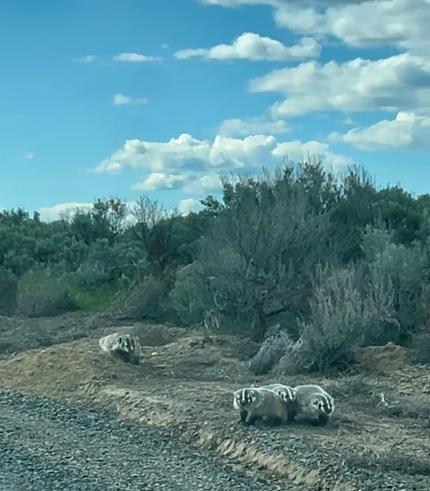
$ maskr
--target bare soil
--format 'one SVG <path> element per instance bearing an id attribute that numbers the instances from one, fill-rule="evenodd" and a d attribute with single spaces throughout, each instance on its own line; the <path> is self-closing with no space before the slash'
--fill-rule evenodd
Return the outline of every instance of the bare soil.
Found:
<path id="1" fill-rule="evenodd" d="M 394 369 L 392 362 L 385 372 L 379 363 L 377 372 L 356 370 L 340 377 L 330 379 L 317 376 L 282 378 L 272 376 L 255 378 L 248 371 L 242 357 L 245 341 L 235 336 L 212 335 L 208 337 L 201 333 L 166 327 L 141 324 L 112 327 L 100 321 L 96 328 L 87 331 L 87 337 L 73 341 L 18 353 L 0 362 L 0 387 L 64 401 L 89 404 L 108 408 L 123 419 L 166 430 L 169 434 L 198 448 L 210 450 L 245 470 L 283 484 L 283 489 L 318 490 L 430 490 L 430 368 L 402 362 L 403 369 Z M 334 394 L 336 401 L 336 414 L 327 427 L 320 428 L 298 423 L 272 428 L 262 424 L 249 428 L 238 425 L 238 416 L 232 408 L 232 391 L 241 386 L 276 381 L 295 385 L 302 383 L 319 383 Z M 139 366 L 127 365 L 100 352 L 97 342 L 99 335 L 120 330 L 139 333 L 143 342 L 143 359 Z M 55 325 L 55 319 L 50 319 L 50 326 Z M 63 316 L 58 322 L 67 323 Z"/>

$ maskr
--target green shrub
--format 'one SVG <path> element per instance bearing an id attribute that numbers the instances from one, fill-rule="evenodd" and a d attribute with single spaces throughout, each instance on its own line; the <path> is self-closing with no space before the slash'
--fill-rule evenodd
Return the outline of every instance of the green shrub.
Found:
<path id="1" fill-rule="evenodd" d="M 0 266 L 0 315 L 13 315 L 16 309 L 17 303 L 17 288 L 18 284 L 16 276 L 10 271 L 4 267 Z"/>
<path id="2" fill-rule="evenodd" d="M 353 353 L 359 347 L 368 345 L 386 329 L 395 328 L 396 324 L 393 306 L 393 295 L 390 283 L 375 275 L 370 275 L 362 286 L 362 273 L 359 268 L 352 268 L 321 269 L 318 274 L 319 278 L 313 296 L 310 301 L 311 314 L 307 320 L 301 321 L 301 337 L 290 349 L 285 355 L 286 359 L 280 360 L 282 364 L 292 370 L 295 363 L 297 370 L 314 369 L 324 372 L 333 367 L 343 368 L 351 361 Z"/>
<path id="3" fill-rule="evenodd" d="M 261 375 L 269 372 L 280 360 L 288 351 L 292 343 L 292 341 L 286 332 L 281 331 L 277 334 L 269 337 L 262 343 L 258 351 L 249 362 L 249 370 L 256 375 Z"/>
<path id="4" fill-rule="evenodd" d="M 17 297 L 18 311 L 22 314 L 31 317 L 50 316 L 63 313 L 70 310 L 75 310 L 75 306 L 69 295 L 69 283 L 66 276 L 54 276 L 50 270 L 47 269 L 43 270 L 36 270 L 25 273 L 20 279 L 18 285 L 18 293 Z"/>
<path id="5" fill-rule="evenodd" d="M 86 290 L 74 288 L 71 288 L 68 293 L 69 297 L 78 310 L 90 312 L 99 312 L 104 310 L 110 306 L 114 301 L 117 290 L 114 285 L 109 284 L 105 284 L 91 290 Z"/>
<path id="6" fill-rule="evenodd" d="M 419 333 L 414 336 L 411 343 L 412 355 L 413 359 L 416 363 L 425 364 L 430 364 L 430 333 Z"/>
<path id="7" fill-rule="evenodd" d="M 149 275 L 142 281 L 119 293 L 117 300 L 112 305 L 111 309 L 125 318 L 136 319 L 143 319 L 162 320 L 165 316 L 165 300 L 168 294 L 168 285 L 166 279 L 156 276 Z"/>
<path id="8" fill-rule="evenodd" d="M 198 269 L 197 262 L 180 269 L 177 273 L 174 286 L 169 294 L 168 302 L 178 322 L 183 325 L 195 325 L 201 323 L 204 319 L 205 315 L 213 306 L 213 299 L 210 294 L 208 286 Z"/>
<path id="9" fill-rule="evenodd" d="M 363 239 L 362 247 L 368 261 L 377 274 L 389 278 L 392 285 L 394 294 L 393 303 L 401 330 L 400 335 L 405 338 L 419 326 L 425 323 L 427 314 L 424 300 L 428 292 L 428 260 L 425 252 L 419 244 L 415 243 L 408 247 L 392 243 L 391 234 L 385 230 L 375 229 L 368 229 Z"/>

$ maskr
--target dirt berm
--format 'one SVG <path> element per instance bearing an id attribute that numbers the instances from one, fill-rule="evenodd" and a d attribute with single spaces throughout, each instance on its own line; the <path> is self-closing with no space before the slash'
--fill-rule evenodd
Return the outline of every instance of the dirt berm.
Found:
<path id="1" fill-rule="evenodd" d="M 117 416 L 149 426 L 168 429 L 172 436 L 195 446 L 215 452 L 252 473 L 263 473 L 267 479 L 282 483 L 286 489 L 344 491 L 411 490 L 430 490 L 430 371 L 428 367 L 410 366 L 376 374 L 359 372 L 334 379 L 307 377 L 280 380 L 274 377 L 254 379 L 238 357 L 243 340 L 233 336 L 213 336 L 209 338 L 177 329 L 140 325 L 119 328 L 127 332 L 138 331 L 143 339 L 143 360 L 139 366 L 127 365 L 100 352 L 96 338 L 89 338 L 20 353 L 0 362 L 0 386 L 64 401 L 101 405 L 110 408 Z M 326 428 L 320 428 L 298 423 L 276 428 L 259 425 L 248 429 L 238 423 L 238 416 L 232 408 L 232 391 L 240 386 L 275 380 L 293 385 L 308 382 L 319 383 L 333 393 L 336 399 L 336 415 Z"/>

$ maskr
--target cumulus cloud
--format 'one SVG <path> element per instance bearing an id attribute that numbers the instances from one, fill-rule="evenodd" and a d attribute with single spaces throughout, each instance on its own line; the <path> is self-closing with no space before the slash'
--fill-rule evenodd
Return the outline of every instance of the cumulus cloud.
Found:
<path id="1" fill-rule="evenodd" d="M 206 169 L 241 169 L 261 165 L 265 158 L 270 156 L 277 143 L 273 136 L 259 135 L 254 135 L 241 139 L 230 138 L 219 135 L 212 141 L 195 139 L 190 134 L 182 134 L 177 138 L 173 138 L 167 142 L 150 142 L 138 140 L 127 140 L 123 147 L 99 165 L 96 170 L 100 172 L 114 172 L 127 168 L 145 168 L 155 172 L 165 172 L 165 168 L 184 169 L 192 171 L 202 171 Z"/>
<path id="2" fill-rule="evenodd" d="M 285 61 L 293 59 L 313 58 L 319 56 L 321 48 L 319 44 L 313 39 L 307 37 L 302 39 L 298 44 L 291 46 L 286 46 L 274 39 L 249 32 L 245 32 L 239 36 L 230 44 L 220 44 L 207 49 L 186 49 L 175 52 L 175 57 L 179 59 L 188 59 L 194 57 L 200 57 L 208 59 L 220 60 L 245 59 L 257 61 L 261 60 L 272 61 Z"/>
<path id="3" fill-rule="evenodd" d="M 140 63 L 157 61 L 161 59 L 160 57 L 146 55 L 139 53 L 132 53 L 124 52 L 126 53 L 121 53 L 113 57 L 113 60 L 118 62 L 133 63 Z"/>
<path id="4" fill-rule="evenodd" d="M 102 162 L 93 170 L 97 173 L 114 173 L 133 169 L 143 171 L 144 175 L 133 187 L 135 190 L 148 191 L 167 189 L 177 189 L 191 194 L 202 195 L 219 190 L 221 186 L 220 176 L 230 173 L 240 173 L 255 174 L 259 172 L 262 166 L 271 167 L 282 165 L 288 160 L 303 160 L 313 156 L 336 167 L 351 163 L 346 157 L 332 153 L 328 144 L 316 141 L 302 142 L 297 140 L 278 142 L 273 135 L 253 135 L 242 138 L 234 138 L 218 135 L 211 141 L 197 139 L 188 134 L 183 134 L 166 142 L 156 142 L 137 140 L 127 140 L 123 146 Z"/>
<path id="5" fill-rule="evenodd" d="M 52 221 L 62 219 L 68 219 L 72 217 L 78 210 L 87 211 L 93 207 L 92 203 L 66 202 L 68 203 L 63 203 L 50 207 L 43 207 L 37 210 L 40 214 L 42 220 L 48 221 Z"/>
<path id="6" fill-rule="evenodd" d="M 178 174 L 168 174 L 161 172 L 155 172 L 150 174 L 142 180 L 132 186 L 132 189 L 142 191 L 164 190 L 168 190 L 177 189 L 181 186 L 186 179 L 186 176 Z"/>
<path id="7" fill-rule="evenodd" d="M 187 198 L 179 201 L 178 205 L 178 209 L 179 213 L 183 215 L 187 215 L 191 212 L 198 212 L 202 207 L 201 203 L 197 200 L 193 198 Z"/>
<path id="8" fill-rule="evenodd" d="M 134 99 L 128 96 L 118 93 L 119 94 L 115 94 L 112 101 L 113 105 L 118 105 L 118 106 L 122 105 L 139 104 L 147 104 L 149 99 L 145 98 L 136 98 Z"/>
<path id="9" fill-rule="evenodd" d="M 363 0 L 200 0 L 200 3 L 207 5 L 213 5 L 225 7 L 239 7 L 249 5 L 269 5 L 273 7 L 282 7 L 283 5 L 296 4 L 307 6 L 312 5 L 325 6 L 335 4 L 354 4 L 363 2 Z"/>
<path id="10" fill-rule="evenodd" d="M 113 104 L 116 105 L 126 105 L 130 103 L 131 102 L 131 98 L 120 93 L 116 94 L 115 94 L 113 98 Z"/>
<path id="11" fill-rule="evenodd" d="M 288 133 L 290 129 L 287 123 L 282 120 L 268 120 L 264 118 L 253 118 L 243 119 L 235 118 L 223 121 L 219 128 L 218 133 L 224 136 L 234 137 L 239 136 L 246 136 L 259 134 L 274 135 Z"/>
<path id="12" fill-rule="evenodd" d="M 96 60 L 96 56 L 94 55 L 88 55 L 81 57 L 73 59 L 74 63 L 91 63 L 95 61 Z"/>
<path id="13" fill-rule="evenodd" d="M 368 0 L 357 3 L 345 2 L 338 5 L 327 2 L 328 7 L 323 11 L 311 6 L 303 7 L 296 3 L 283 2 L 275 12 L 275 19 L 280 26 L 290 29 L 297 33 L 319 35 L 328 35 L 336 37 L 351 46 L 390 45 L 403 49 L 427 53 L 430 46 L 430 38 L 428 34 L 428 27 L 430 23 L 430 0 Z M 366 19 L 362 22 L 356 20 Z"/>
<path id="14" fill-rule="evenodd" d="M 343 155 L 334 153 L 330 150 L 329 144 L 313 140 L 306 142 L 302 142 L 299 140 L 295 140 L 282 143 L 279 144 L 274 155 L 284 162 L 286 160 L 294 162 L 315 161 L 320 161 L 328 164 L 335 170 L 348 165 L 352 164 L 351 159 Z"/>
<path id="15" fill-rule="evenodd" d="M 249 5 L 268 5 L 273 7 L 275 20 L 279 26 L 287 28 L 297 33 L 316 36 L 332 36 L 351 46 L 391 45 L 400 49 L 426 54 L 430 47 L 430 38 L 428 34 L 428 27 L 430 23 L 430 0 L 200 0 L 202 4 L 229 7 L 237 7 Z M 366 21 L 357 21 L 359 18 Z"/>
<path id="16" fill-rule="evenodd" d="M 184 187 L 184 191 L 191 193 L 197 194 L 201 195 L 216 192 L 222 189 L 222 184 L 220 175 L 214 174 L 209 174 L 201 176 L 194 174 L 190 174 L 188 177 L 188 182 Z"/>
<path id="17" fill-rule="evenodd" d="M 379 110 L 390 111 L 409 110 L 417 108 L 430 109 L 430 62 L 423 57 L 406 54 L 401 54 L 380 60 L 369 60 L 358 58 L 342 63 L 331 61 L 323 65 L 316 62 L 307 62 L 294 67 L 274 71 L 264 76 L 251 81 L 249 87 L 252 92 L 279 92 L 287 98 L 283 101 L 275 104 L 272 113 L 275 118 L 300 115 L 321 110 L 334 110 L 350 112 L 357 112 Z"/>
<path id="18" fill-rule="evenodd" d="M 202 175 L 202 172 L 193 172 L 185 171 L 181 174 L 167 174 L 163 172 L 155 172 L 151 173 L 132 186 L 132 189 L 145 192 L 159 190 L 176 190 L 181 189 L 187 193 L 202 194 L 217 191 L 221 188 L 221 181 L 219 176 L 215 174 Z"/>
<path id="19" fill-rule="evenodd" d="M 330 141 L 346 143 L 363 150 L 371 150 L 391 148 L 403 148 L 430 149 L 430 117 L 422 116 L 412 112 L 399 112 L 394 119 L 381 121 L 366 128 L 356 128 L 349 130 L 346 134 L 333 133 L 329 136 Z"/>
<path id="20" fill-rule="evenodd" d="M 260 1 L 252 0 L 200 0 L 201 4 L 211 5 L 215 5 L 227 7 L 236 7 L 244 5 L 260 4 L 264 4 L 273 5 L 275 0 L 258 0 Z"/>
<path id="21" fill-rule="evenodd" d="M 25 154 L 24 154 L 23 158 L 25 159 L 23 160 L 33 160 L 35 156 L 33 152 L 29 152 Z"/>

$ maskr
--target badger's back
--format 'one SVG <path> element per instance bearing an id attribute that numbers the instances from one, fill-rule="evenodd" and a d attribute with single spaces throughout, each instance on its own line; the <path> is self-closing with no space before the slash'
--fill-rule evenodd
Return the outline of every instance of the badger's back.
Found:
<path id="1" fill-rule="evenodd" d="M 274 383 L 264 386 L 260 387 L 263 389 L 268 389 L 276 393 L 284 402 L 287 410 L 288 420 L 293 420 L 296 414 L 296 395 L 294 390 L 292 387 L 282 384 L 278 383 Z"/>
<path id="2" fill-rule="evenodd" d="M 101 349 L 105 352 L 111 352 L 117 342 L 119 335 L 119 333 L 114 333 L 103 337 L 99 339 L 99 345 Z"/>
<path id="3" fill-rule="evenodd" d="M 278 393 L 272 390 L 261 387 L 258 390 L 258 403 L 253 410 L 255 414 L 268 421 L 275 419 L 285 423 L 288 420 L 287 403 Z"/>

